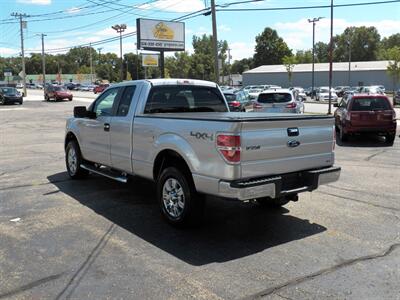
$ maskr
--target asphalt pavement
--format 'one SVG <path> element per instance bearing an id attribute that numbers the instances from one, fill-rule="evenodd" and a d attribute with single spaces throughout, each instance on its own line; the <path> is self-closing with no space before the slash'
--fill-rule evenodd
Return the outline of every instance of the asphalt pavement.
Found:
<path id="1" fill-rule="evenodd" d="M 400 299 L 400 138 L 397 137 L 393 146 L 386 146 L 382 139 L 374 137 L 356 138 L 345 144 L 336 144 L 336 162 L 343 169 L 340 181 L 324 186 L 312 193 L 301 194 L 298 202 L 293 202 L 277 211 L 263 209 L 254 203 L 244 203 L 208 198 L 204 224 L 199 228 L 180 230 L 171 227 L 162 220 L 156 203 L 153 183 L 137 178 L 125 185 L 94 175 L 84 180 L 69 180 L 65 169 L 64 150 L 65 119 L 72 115 L 73 105 L 86 105 L 93 100 L 76 96 L 72 102 L 45 102 L 30 93 L 22 106 L 0 106 L 0 299 L 296 299 Z"/>

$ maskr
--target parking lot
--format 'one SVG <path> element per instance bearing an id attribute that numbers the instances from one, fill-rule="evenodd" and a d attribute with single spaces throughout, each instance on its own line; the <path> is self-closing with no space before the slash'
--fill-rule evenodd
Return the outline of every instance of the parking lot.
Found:
<path id="1" fill-rule="evenodd" d="M 342 167 L 341 180 L 310 193 L 301 194 L 298 202 L 292 202 L 279 211 L 263 209 L 254 203 L 245 203 L 209 198 L 203 227 L 183 230 L 172 228 L 161 219 L 155 197 L 153 184 L 138 178 L 126 185 L 93 175 L 82 181 L 70 180 L 65 170 L 64 155 L 64 128 L 66 118 L 72 114 L 73 105 L 88 105 L 93 97 L 78 96 L 71 102 L 41 102 L 41 91 L 31 91 L 23 106 L 0 106 L 0 299 L 63 299 L 67 298 L 80 299 L 251 299 L 255 298 L 278 299 L 400 299 L 400 149 L 399 126 L 394 146 L 387 146 L 381 139 L 373 137 L 361 137 L 336 146 L 336 164 Z M 306 104 L 306 112 L 326 111 L 326 104 Z"/>

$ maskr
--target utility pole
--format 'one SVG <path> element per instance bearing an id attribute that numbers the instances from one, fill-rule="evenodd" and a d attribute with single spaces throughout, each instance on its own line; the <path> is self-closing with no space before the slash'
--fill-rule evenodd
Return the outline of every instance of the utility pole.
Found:
<path id="1" fill-rule="evenodd" d="M 21 45 L 22 65 L 22 69 L 23 77 L 22 75 L 23 81 L 23 92 L 25 97 L 27 96 L 26 81 L 25 61 L 24 50 L 24 44 L 23 29 L 26 28 L 26 21 L 23 21 L 24 16 L 25 17 L 29 17 L 30 16 L 26 14 L 16 13 L 12 13 L 11 16 L 18 18 L 19 18 L 20 22 L 20 29 Z"/>
<path id="2" fill-rule="evenodd" d="M 314 99 L 314 93 L 315 79 L 314 81 L 315 75 L 314 71 L 315 59 L 315 30 L 316 22 L 317 22 L 324 17 L 317 17 L 319 18 L 308 19 L 309 24 L 310 23 L 313 23 L 313 28 L 312 47 L 312 84 L 311 95 L 311 99 Z"/>
<path id="3" fill-rule="evenodd" d="M 104 48 L 101 47 L 99 48 L 97 48 L 97 49 L 99 53 L 99 58 L 97 64 L 97 66 L 100 62 L 101 58 L 101 50 Z"/>
<path id="4" fill-rule="evenodd" d="M 219 77 L 220 73 L 219 72 L 218 53 L 218 45 L 217 32 L 216 17 L 215 0 L 211 0 L 211 10 L 212 20 L 213 40 L 214 62 L 214 68 L 216 79 L 216 83 L 219 84 Z"/>
<path id="5" fill-rule="evenodd" d="M 90 65 L 90 74 L 91 84 L 93 84 L 93 69 L 92 54 L 92 47 L 90 42 L 89 44 L 89 49 Z"/>
<path id="6" fill-rule="evenodd" d="M 332 95 L 331 89 L 332 89 L 333 66 L 333 0 L 331 0 L 331 11 L 330 30 L 330 38 L 329 57 L 329 100 L 328 115 L 331 115 Z"/>
<path id="7" fill-rule="evenodd" d="M 44 43 L 44 37 L 46 36 L 45 34 L 41 34 L 42 50 L 42 64 L 43 80 L 43 90 L 45 94 L 46 82 L 46 75 L 45 64 L 45 60 Z"/>
<path id="8" fill-rule="evenodd" d="M 120 35 L 120 57 L 121 63 L 120 76 L 120 80 L 122 83 L 123 79 L 123 65 L 122 48 L 122 34 L 125 30 L 127 28 L 126 24 L 122 24 L 118 25 L 118 24 L 111 27 L 111 28 L 117 31 Z"/>
<path id="9" fill-rule="evenodd" d="M 348 85 L 350 88 L 351 84 L 351 38 L 349 34 L 348 45 L 348 61 L 349 59 L 348 64 Z"/>
<path id="10" fill-rule="evenodd" d="M 228 53 L 228 59 L 229 71 L 228 75 L 229 73 L 228 77 L 229 85 L 234 85 L 232 84 L 231 71 L 231 55 L 230 53 L 231 49 L 229 48 L 227 49 Z"/>

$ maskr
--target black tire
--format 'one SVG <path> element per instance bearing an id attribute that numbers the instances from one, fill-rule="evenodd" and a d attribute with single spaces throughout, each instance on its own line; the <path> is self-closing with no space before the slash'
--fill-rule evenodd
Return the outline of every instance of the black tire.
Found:
<path id="1" fill-rule="evenodd" d="M 67 99 L 70 101 L 74 100 L 73 99 L 72 97 Z"/>
<path id="2" fill-rule="evenodd" d="M 278 209 L 290 202 L 290 199 L 285 197 L 274 198 L 265 197 L 267 198 L 262 198 L 256 199 L 257 202 L 261 207 Z"/>
<path id="3" fill-rule="evenodd" d="M 46 93 L 45 97 L 45 101 L 49 101 L 50 99 L 48 95 Z"/>
<path id="4" fill-rule="evenodd" d="M 78 143 L 74 140 L 70 140 L 68 144 L 65 151 L 65 158 L 67 171 L 69 176 L 73 179 L 79 179 L 83 178 L 87 176 L 89 172 L 86 170 L 81 168 L 80 166 L 83 161 L 82 157 Z M 71 151 L 74 151 L 76 157 L 76 161 L 72 166 L 71 163 L 72 155 Z M 73 168 L 73 165 L 75 165 L 75 168 Z M 71 152 L 71 157 L 70 155 Z"/>
<path id="5" fill-rule="evenodd" d="M 341 142 L 345 142 L 348 141 L 348 135 L 344 133 L 342 128 L 339 128 L 339 138 Z"/>
<path id="6" fill-rule="evenodd" d="M 1 105 L 5 105 L 6 104 L 4 100 L 4 98 L 0 98 L 0 103 Z"/>
<path id="7" fill-rule="evenodd" d="M 204 199 L 196 191 L 190 175 L 183 172 L 174 167 L 168 167 L 162 171 L 157 181 L 157 196 L 161 211 L 162 214 L 166 221 L 176 227 L 185 227 L 199 224 L 202 219 L 204 212 Z M 169 185 L 172 182 L 177 182 L 179 185 Z M 168 198 L 166 197 L 171 197 L 171 195 L 175 197 L 174 199 Z M 168 208 L 168 203 L 171 206 Z M 170 190 L 168 192 L 168 185 Z M 174 206 L 176 210 L 174 212 Z"/>
<path id="8" fill-rule="evenodd" d="M 23 103 L 22 99 L 19 103 L 21 106 Z"/>
<path id="9" fill-rule="evenodd" d="M 388 145 L 392 145 L 394 144 L 395 136 L 397 135 L 393 134 L 387 134 L 385 137 L 385 143 Z"/>

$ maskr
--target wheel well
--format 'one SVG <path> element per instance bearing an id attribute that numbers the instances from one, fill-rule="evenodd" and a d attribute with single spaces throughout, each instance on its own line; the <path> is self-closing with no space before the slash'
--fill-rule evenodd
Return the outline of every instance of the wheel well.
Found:
<path id="1" fill-rule="evenodd" d="M 65 139 L 64 149 L 65 149 L 70 141 L 73 140 L 77 142 L 78 142 L 77 138 L 76 137 L 72 132 L 68 132 Z"/>
<path id="2" fill-rule="evenodd" d="M 180 154 L 175 151 L 171 150 L 162 150 L 157 156 L 154 162 L 153 171 L 153 179 L 156 180 L 164 169 L 171 166 L 177 167 L 187 175 L 191 177 L 188 178 L 192 179 L 191 172 L 189 167 L 185 160 L 184 160 Z"/>

